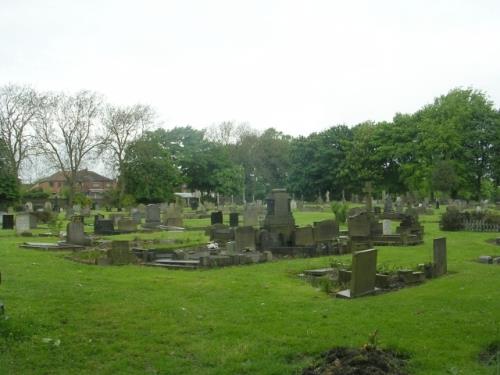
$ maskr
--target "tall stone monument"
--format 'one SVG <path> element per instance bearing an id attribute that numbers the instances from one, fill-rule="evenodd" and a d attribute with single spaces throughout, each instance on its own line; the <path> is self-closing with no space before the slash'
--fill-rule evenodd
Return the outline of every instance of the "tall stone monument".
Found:
<path id="1" fill-rule="evenodd" d="M 273 189 L 266 200 L 267 206 L 267 213 L 264 221 L 263 228 L 269 232 L 271 236 L 275 238 L 276 242 L 279 246 L 287 246 L 291 245 L 293 240 L 292 235 L 295 228 L 295 223 L 290 206 L 291 198 L 285 189 Z"/>

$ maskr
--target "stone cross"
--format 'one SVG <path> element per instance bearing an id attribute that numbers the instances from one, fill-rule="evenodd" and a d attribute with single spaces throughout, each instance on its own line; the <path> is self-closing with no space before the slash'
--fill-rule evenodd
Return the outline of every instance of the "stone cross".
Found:
<path id="1" fill-rule="evenodd" d="M 364 192 L 366 193 L 366 207 L 367 211 L 371 212 L 372 210 L 372 195 L 371 195 L 373 191 L 371 182 L 366 182 L 363 191 Z"/>

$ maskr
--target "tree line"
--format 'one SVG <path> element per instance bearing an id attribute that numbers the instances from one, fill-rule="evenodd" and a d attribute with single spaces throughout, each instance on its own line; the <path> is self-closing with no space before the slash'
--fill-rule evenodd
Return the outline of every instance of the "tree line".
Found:
<path id="1" fill-rule="evenodd" d="M 19 199 L 19 175 L 22 168 L 29 168 L 29 160 L 41 160 L 55 171 L 64 171 L 70 203 L 74 197 L 78 171 L 97 159 L 105 162 L 107 167 L 119 177 L 115 193 L 118 205 L 126 201 L 157 202 L 172 199 L 174 191 L 183 185 L 192 190 L 199 190 L 207 197 L 215 193 L 245 201 L 261 200 L 274 187 L 286 187 L 297 199 L 314 200 L 329 194 L 332 199 L 350 198 L 352 194 L 360 194 L 365 182 L 371 181 L 377 190 L 395 194 L 414 193 L 422 197 L 445 196 L 468 199 L 499 199 L 500 171 L 500 112 L 482 91 L 471 89 L 454 89 L 412 114 L 396 114 L 391 122 L 366 122 L 352 126 L 341 124 L 307 136 L 292 137 L 272 128 L 259 131 L 244 123 L 224 122 L 199 131 L 187 125 L 167 129 L 160 127 L 154 110 L 148 105 L 117 106 L 107 103 L 101 95 L 90 91 L 81 91 L 72 95 L 52 92 L 40 93 L 29 87 L 9 84 L 0 88 L 0 201 L 14 201 Z"/>

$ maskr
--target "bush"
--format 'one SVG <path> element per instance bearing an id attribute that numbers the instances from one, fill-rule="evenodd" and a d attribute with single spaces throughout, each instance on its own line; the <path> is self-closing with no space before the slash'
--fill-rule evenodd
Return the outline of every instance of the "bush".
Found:
<path id="1" fill-rule="evenodd" d="M 335 201 L 331 203 L 331 208 L 333 213 L 334 213 L 336 221 L 340 223 L 345 223 L 347 218 L 348 206 L 348 205 L 341 202 L 337 202 Z"/>
<path id="2" fill-rule="evenodd" d="M 448 207 L 445 213 L 442 214 L 440 224 L 440 229 L 447 231 L 456 231 L 464 229 L 463 224 L 464 219 L 466 218 L 465 214 L 461 213 L 457 208 L 453 207 Z"/>
<path id="3" fill-rule="evenodd" d="M 52 219 L 53 214 L 51 212 L 43 211 L 37 211 L 32 213 L 36 216 L 38 222 L 45 223 L 49 223 Z"/>

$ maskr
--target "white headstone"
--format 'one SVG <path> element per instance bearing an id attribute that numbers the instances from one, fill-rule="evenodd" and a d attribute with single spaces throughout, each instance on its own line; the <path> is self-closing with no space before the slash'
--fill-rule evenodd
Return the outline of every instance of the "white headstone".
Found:
<path id="1" fill-rule="evenodd" d="M 391 224 L 392 224 L 391 220 L 388 220 L 386 219 L 382 221 L 383 227 L 383 235 L 392 235 L 392 229 Z"/>

